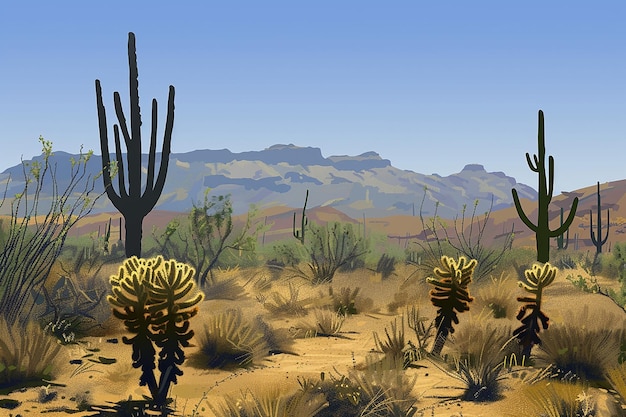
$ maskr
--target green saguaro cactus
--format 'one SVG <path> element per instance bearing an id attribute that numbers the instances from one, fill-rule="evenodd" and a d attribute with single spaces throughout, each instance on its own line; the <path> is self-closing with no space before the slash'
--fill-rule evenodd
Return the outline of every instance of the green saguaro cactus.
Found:
<path id="1" fill-rule="evenodd" d="M 538 194 L 538 210 L 537 223 L 533 224 L 522 209 L 518 194 L 515 188 L 512 189 L 513 200 L 520 219 L 536 234 L 537 261 L 544 263 L 549 261 L 550 245 L 550 238 L 562 235 L 570 226 L 575 216 L 578 204 L 578 197 L 574 198 L 570 212 L 565 222 L 557 229 L 551 230 L 549 226 L 549 213 L 548 208 L 553 195 L 554 171 L 554 159 L 550 155 L 548 159 L 548 177 L 546 177 L 545 152 L 544 116 L 540 109 L 538 115 L 538 154 L 533 155 L 533 159 L 531 160 L 530 154 L 526 153 L 527 162 L 531 170 L 538 173 L 538 183 L 539 187 Z"/>
<path id="2" fill-rule="evenodd" d="M 174 121 L 174 101 L 175 89 L 170 84 L 169 89 L 167 114 L 159 172 L 155 181 L 157 119 L 157 99 L 152 99 L 152 116 L 151 133 L 145 189 L 142 194 L 142 177 L 141 118 L 139 102 L 137 60 L 134 34 L 130 31 L 128 39 L 128 53 L 130 78 L 130 133 L 123 112 L 119 93 L 114 91 L 114 105 L 119 124 L 113 126 L 119 190 L 117 194 L 111 183 L 111 165 L 109 153 L 106 113 L 103 103 L 100 81 L 95 81 L 102 161 L 104 186 L 108 197 L 112 203 L 124 217 L 126 230 L 126 257 L 141 256 L 142 223 L 144 218 L 153 208 L 159 199 L 165 182 L 171 150 L 171 140 Z M 128 175 L 128 191 L 126 187 L 126 180 L 120 140 L 120 129 L 121 129 L 127 152 L 126 159 Z"/>
<path id="3" fill-rule="evenodd" d="M 160 410 L 167 404 L 167 395 L 171 383 L 177 384 L 177 376 L 183 375 L 183 371 L 178 367 L 186 360 L 182 348 L 189 346 L 189 341 L 194 335 L 193 330 L 189 330 L 189 319 L 198 313 L 197 305 L 204 297 L 203 293 L 197 290 L 194 279 L 195 271 L 193 267 L 173 260 L 165 261 L 162 256 L 150 259 L 128 258 L 120 268 L 118 275 L 111 276 L 112 294 L 106 298 L 112 307 L 113 316 L 123 321 L 128 331 L 136 335 L 131 338 L 123 337 L 123 342 L 132 346 L 133 367 L 141 369 L 140 386 L 147 385 L 152 396 L 153 405 Z M 160 348 L 158 366 L 161 373 L 158 383 L 154 374 L 156 352 L 153 343 Z"/>
<path id="4" fill-rule="evenodd" d="M 462 256 L 459 258 L 458 262 L 452 258 L 444 255 L 440 258 L 441 267 L 435 267 L 433 271 L 436 277 L 428 277 L 426 281 L 435 287 L 430 291 L 431 301 L 434 306 L 438 308 L 435 324 L 437 331 L 434 345 L 431 353 L 434 355 L 440 355 L 442 349 L 447 339 L 447 336 L 455 331 L 453 324 L 458 324 L 459 320 L 457 314 L 469 310 L 469 304 L 474 300 L 469 294 L 468 286 L 471 282 L 474 271 L 477 265 L 477 260 L 473 259 L 468 262 L 466 258 Z"/>
<path id="5" fill-rule="evenodd" d="M 522 355 L 528 358 L 533 346 L 542 342 L 538 336 L 540 328 L 547 329 L 549 325 L 549 318 L 541 311 L 543 289 L 553 282 L 557 272 L 557 268 L 546 263 L 542 266 L 536 264 L 530 269 L 525 270 L 525 281 L 518 281 L 519 286 L 534 295 L 534 297 L 527 296 L 521 297 L 517 297 L 517 301 L 527 303 L 521 306 L 516 318 L 522 322 L 522 325 L 515 330 L 513 335 L 518 341 L 522 349 Z"/>
<path id="6" fill-rule="evenodd" d="M 602 240 L 602 229 L 601 208 L 600 185 L 597 181 L 597 208 L 598 206 L 597 215 L 597 231 L 598 232 L 594 233 L 593 228 L 593 212 L 590 208 L 590 234 L 591 240 L 593 244 L 596 248 L 596 253 L 599 254 L 602 252 L 602 247 L 606 242 L 608 238 L 609 234 L 610 224 L 609 210 L 607 207 L 607 227 L 606 236 Z"/>

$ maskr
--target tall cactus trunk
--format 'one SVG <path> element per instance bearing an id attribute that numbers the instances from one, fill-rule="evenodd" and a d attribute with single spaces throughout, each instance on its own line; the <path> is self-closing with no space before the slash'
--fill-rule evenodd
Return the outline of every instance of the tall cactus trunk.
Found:
<path id="1" fill-rule="evenodd" d="M 128 38 L 129 81 L 130 87 L 130 133 L 123 112 L 119 92 L 114 92 L 114 105 L 119 125 L 113 125 L 119 192 L 114 191 L 111 180 L 112 173 L 108 142 L 108 132 L 105 108 L 102 99 L 102 92 L 99 79 L 95 81 L 102 158 L 104 186 L 108 197 L 112 203 L 124 217 L 126 226 L 125 247 L 127 257 L 141 256 L 142 223 L 145 216 L 154 208 L 164 187 L 171 149 L 171 139 L 174 121 L 174 99 L 175 91 L 173 86 L 169 86 L 168 106 L 159 171 L 155 180 L 157 117 L 157 99 L 152 99 L 152 121 L 145 189 L 142 194 L 142 183 L 141 118 L 139 102 L 137 60 L 134 34 L 130 32 Z M 121 148 L 120 131 L 123 137 L 127 152 L 125 165 Z"/>
<path id="2" fill-rule="evenodd" d="M 544 118 L 543 112 L 539 109 L 538 116 L 538 154 L 533 155 L 533 159 L 531 159 L 530 154 L 526 152 L 526 157 L 529 168 L 538 174 L 538 208 L 537 223 L 534 225 L 524 212 L 521 205 L 517 191 L 513 188 L 512 193 L 515 206 L 520 219 L 536 234 L 537 261 L 544 263 L 549 262 L 550 242 L 550 238 L 562 235 L 569 227 L 575 216 L 578 203 L 578 197 L 574 198 L 570 212 L 566 220 L 561 226 L 554 230 L 549 229 L 549 205 L 553 196 L 554 174 L 554 159 L 550 155 L 548 159 L 548 168 L 546 173 Z"/>
<path id="3" fill-rule="evenodd" d="M 141 257 L 142 241 L 142 225 L 144 217 L 139 213 L 130 213 L 126 212 L 125 216 L 125 233 L 126 237 L 125 252 L 127 258 L 134 256 Z M 127 238 L 130 236 L 134 237 L 131 239 Z"/>
<path id="4" fill-rule="evenodd" d="M 598 209 L 597 214 L 597 233 L 594 234 L 593 227 L 593 212 L 590 208 L 590 234 L 591 240 L 593 244 L 596 248 L 596 255 L 602 254 L 602 247 L 607 241 L 609 235 L 610 225 L 610 219 L 609 210 L 607 207 L 607 227 L 606 236 L 602 240 L 602 228 L 601 207 L 600 184 L 601 183 L 597 182 L 597 205 Z"/>

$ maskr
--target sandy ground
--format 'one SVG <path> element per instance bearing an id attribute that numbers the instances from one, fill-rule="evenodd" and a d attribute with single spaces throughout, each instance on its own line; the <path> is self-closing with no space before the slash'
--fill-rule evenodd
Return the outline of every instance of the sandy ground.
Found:
<path id="1" fill-rule="evenodd" d="M 318 379 L 321 372 L 339 372 L 345 374 L 364 362 L 375 346 L 373 331 L 382 335 L 396 315 L 388 313 L 381 300 L 390 300 L 398 290 L 397 282 L 393 286 L 390 281 L 378 282 L 370 275 L 366 278 L 369 282 L 363 290 L 365 296 L 376 294 L 381 311 L 351 316 L 344 323 L 342 337 L 323 337 L 296 339 L 290 349 L 294 354 L 278 354 L 267 357 L 254 368 L 231 371 L 196 369 L 187 362 L 183 365 L 184 375 L 179 378 L 179 383 L 171 387 L 170 398 L 174 398 L 177 415 L 196 415 L 209 417 L 214 415 L 205 404 L 220 402 L 225 395 L 236 395 L 248 389 L 256 393 L 274 387 L 290 391 L 298 388 L 298 378 L 307 377 Z M 55 397 L 48 401 L 41 401 L 46 388 L 40 387 L 24 389 L 0 397 L 18 400 L 21 404 L 13 410 L 0 409 L 0 416 L 14 416 L 43 415 L 53 417 L 67 416 L 72 409 L 77 417 L 96 415 L 95 409 L 76 412 L 80 403 L 102 407 L 131 397 L 137 399 L 149 394 L 147 387 L 138 387 L 139 371 L 131 367 L 131 346 L 121 343 L 121 337 L 126 334 L 120 326 L 116 334 L 85 338 L 82 345 L 65 346 L 60 356 L 60 372 L 54 382 L 63 386 L 50 386 L 46 391 Z M 421 360 L 418 367 L 405 370 L 409 377 L 418 376 L 413 392 L 418 399 L 416 404 L 423 416 L 462 417 L 525 415 L 528 405 L 520 393 L 521 381 L 513 377 L 505 377 L 503 398 L 495 402 L 477 403 L 454 399 L 462 393 L 461 383 L 427 360 Z M 562 278 L 546 291 L 544 309 L 553 321 L 558 322 L 587 306 L 593 312 L 604 311 L 614 315 L 614 319 L 623 320 L 626 316 L 623 311 L 604 296 L 581 292 L 566 281 Z M 204 315 L 235 307 L 239 308 L 247 315 L 261 314 L 273 328 L 289 328 L 300 324 L 303 318 L 293 317 L 273 318 L 252 295 L 240 301 L 208 300 L 202 303 L 200 314 L 191 320 L 192 327 L 198 332 Z M 619 415 L 613 395 L 605 390 L 589 389 L 599 407 L 596 416 Z M 81 370 L 78 365 L 70 365 L 69 360 L 82 358 L 87 352 L 86 348 L 99 348 L 97 355 L 118 360 L 114 365 L 97 364 Z M 199 347 L 193 346 L 184 350 L 188 358 Z M 431 317 L 434 312 L 425 300 L 422 304 Z M 469 318 L 469 313 L 460 316 L 461 323 Z M 120 343 L 114 344 L 106 340 L 116 338 Z M 411 331 L 407 329 L 407 338 L 411 339 Z M 512 318 L 507 324 L 516 325 Z M 354 276 L 343 278 L 349 282 Z M 613 283 L 600 281 L 608 286 Z M 311 290 L 313 296 L 319 290 Z"/>

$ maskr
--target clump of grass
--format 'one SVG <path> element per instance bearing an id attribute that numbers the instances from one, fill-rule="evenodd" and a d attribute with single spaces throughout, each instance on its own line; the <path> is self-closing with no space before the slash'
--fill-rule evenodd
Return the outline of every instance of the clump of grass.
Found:
<path id="1" fill-rule="evenodd" d="M 621 398 L 621 403 L 626 405 L 626 363 L 622 362 L 621 364 L 614 366 L 610 368 L 606 371 L 606 377 L 608 381 L 612 387 L 617 393 Z"/>
<path id="2" fill-rule="evenodd" d="M 494 401 L 500 398 L 503 387 L 502 380 L 506 377 L 505 361 L 517 348 L 509 328 L 496 327 L 490 323 L 475 320 L 461 328 L 455 336 L 452 354 L 453 370 L 445 372 L 464 383 L 465 387 L 462 400 L 479 402 L 488 401 Z"/>
<path id="3" fill-rule="evenodd" d="M 27 324 L 25 329 L 18 324 L 9 326 L 4 318 L 0 314 L 0 388 L 24 386 L 34 383 L 41 383 L 42 379 L 49 379 L 53 378 L 57 357 L 62 347 L 53 336 L 45 333 L 38 324 L 31 322 Z"/>
<path id="4" fill-rule="evenodd" d="M 339 335 L 345 320 L 345 317 L 337 312 L 329 309 L 318 308 L 314 310 L 314 322 L 304 321 L 297 329 L 296 337 L 300 336 L 305 338 L 310 337 L 327 337 Z"/>
<path id="5" fill-rule="evenodd" d="M 408 378 L 401 368 L 391 361 L 386 360 L 382 362 L 370 361 L 367 365 L 367 369 L 360 371 L 352 371 L 348 375 L 344 375 L 335 370 L 336 374 L 321 372 L 319 381 L 314 381 L 310 379 L 300 379 L 299 381 L 303 392 L 322 393 L 329 406 L 321 410 L 315 417 L 329 417 L 340 416 L 344 417 L 379 416 L 395 416 L 410 417 L 416 414 L 417 410 L 412 406 L 417 400 L 411 393 L 417 378 Z"/>
<path id="6" fill-rule="evenodd" d="M 618 358 L 620 354 L 621 342 L 623 330 L 614 328 L 603 328 L 593 329 L 589 328 L 590 321 L 587 307 L 581 314 L 575 316 L 568 323 L 562 324 L 556 323 L 544 332 L 540 349 L 537 356 L 540 361 L 553 364 L 560 375 L 573 374 L 584 380 L 591 381 L 603 380 L 606 371 L 617 365 Z M 617 320 L 612 315 L 604 317 L 600 323 L 613 323 Z"/>
<path id="7" fill-rule="evenodd" d="M 219 405 L 214 405 L 208 402 L 209 409 L 218 417 L 312 417 L 319 416 L 320 411 L 329 405 L 322 394 L 317 392 L 310 392 L 301 390 L 289 395 L 276 389 L 273 389 L 263 394 L 256 394 L 249 390 L 242 391 L 239 397 L 229 396 L 228 395 L 223 398 L 223 403 Z"/>
<path id="8" fill-rule="evenodd" d="M 365 371 L 353 372 L 353 378 L 360 387 L 364 397 L 367 401 L 361 411 L 361 416 L 395 416 L 409 417 L 417 414 L 417 410 L 414 405 L 418 399 L 412 395 L 412 391 L 417 381 L 417 374 L 412 378 L 408 377 L 402 368 L 397 366 L 397 362 L 387 361 L 369 362 Z"/>
<path id="9" fill-rule="evenodd" d="M 384 331 L 386 337 L 383 339 L 380 338 L 377 332 L 373 332 L 374 341 L 377 351 L 384 354 L 385 359 L 400 366 L 405 369 L 413 362 L 422 359 L 416 346 L 412 342 L 405 339 L 405 329 L 404 316 L 400 316 L 400 328 L 398 326 L 396 317 L 390 324 L 390 328 L 385 327 Z"/>
<path id="10" fill-rule="evenodd" d="M 596 415 L 596 406 L 594 398 L 590 396 L 587 389 L 583 384 L 577 383 L 551 380 L 547 382 L 542 382 L 527 386 L 521 389 L 523 396 L 528 399 L 531 407 L 524 410 L 524 416 L 533 415 L 552 417 L 591 417 Z"/>
<path id="11" fill-rule="evenodd" d="M 512 290 L 517 287 L 516 282 L 503 274 L 498 278 L 490 277 L 490 282 L 479 290 L 478 291 L 477 301 L 483 304 L 491 311 L 493 318 L 505 318 L 511 316 L 511 312 L 515 311 L 517 307 L 514 298 L 511 297 Z"/>
<path id="12" fill-rule="evenodd" d="M 414 305 L 406 308 L 407 325 L 413 330 L 417 340 L 416 351 L 419 360 L 428 356 L 428 349 L 431 339 L 433 339 L 435 335 L 435 330 L 434 322 L 421 314 L 420 309 Z"/>
<path id="13" fill-rule="evenodd" d="M 263 306 L 274 315 L 303 316 L 307 315 L 307 307 L 312 301 L 308 299 L 301 300 L 299 291 L 292 282 L 289 282 L 289 296 L 285 297 L 282 293 L 276 291 L 272 292 L 270 301 L 265 300 Z"/>
<path id="14" fill-rule="evenodd" d="M 360 287 L 356 287 L 354 290 L 348 287 L 341 287 L 338 294 L 330 285 L 328 289 L 328 294 L 332 301 L 332 306 L 333 310 L 344 316 L 353 315 L 358 313 L 357 304 L 358 296 L 359 298 Z M 324 294 L 320 292 L 320 296 L 323 298 Z"/>
<path id="15" fill-rule="evenodd" d="M 208 317 L 205 322 L 204 331 L 198 335 L 200 350 L 189 363 L 195 366 L 202 367 L 227 369 L 239 367 L 249 367 L 269 353 L 270 347 L 267 341 L 268 337 L 266 333 L 270 327 L 262 328 L 253 321 L 245 320 L 240 309 L 230 309 L 219 314 Z"/>

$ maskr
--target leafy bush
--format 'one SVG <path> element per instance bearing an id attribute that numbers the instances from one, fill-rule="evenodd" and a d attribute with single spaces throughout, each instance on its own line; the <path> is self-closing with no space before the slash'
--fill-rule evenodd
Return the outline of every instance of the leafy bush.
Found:
<path id="1" fill-rule="evenodd" d="M 96 202 L 104 194 L 90 195 L 94 190 L 97 177 L 90 176 L 86 166 L 93 152 L 81 153 L 78 160 L 72 159 L 68 179 L 61 185 L 58 180 L 53 158 L 52 143 L 40 136 L 39 140 L 42 145 L 42 156 L 30 162 L 22 162 L 23 180 L 11 178 L 7 181 L 4 195 L 0 199 L 0 208 L 6 201 L 6 192 L 17 183 L 22 190 L 10 201 L 9 218 L 0 221 L 1 236 L 0 241 L 0 314 L 12 325 L 19 321 L 24 323 L 28 321 L 30 312 L 25 308 L 31 301 L 30 296 L 37 293 L 44 284 L 55 262 L 60 255 L 70 229 L 82 218 L 89 214 Z M 43 198 L 44 185 L 52 184 L 52 195 Z"/>
<path id="2" fill-rule="evenodd" d="M 347 267 L 351 268 L 355 265 L 364 265 L 364 256 L 368 251 L 368 242 L 365 238 L 358 236 L 352 223 L 330 222 L 323 226 L 309 224 L 306 228 L 308 239 L 304 240 L 304 247 L 307 255 L 304 261 L 306 268 L 299 265 L 293 265 L 295 275 L 308 280 L 315 285 L 332 282 L 335 274 L 340 268 Z"/>
<path id="3" fill-rule="evenodd" d="M 597 278 L 591 277 L 588 279 L 584 277 L 580 274 L 575 279 L 572 274 L 567 274 L 566 280 L 572 283 L 576 287 L 582 291 L 589 293 L 597 293 L 601 290 L 599 285 L 597 282 Z"/>

